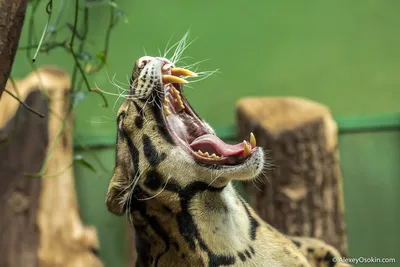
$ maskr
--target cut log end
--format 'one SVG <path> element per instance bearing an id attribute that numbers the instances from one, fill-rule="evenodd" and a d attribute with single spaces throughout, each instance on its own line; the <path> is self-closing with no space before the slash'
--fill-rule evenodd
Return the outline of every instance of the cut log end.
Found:
<path id="1" fill-rule="evenodd" d="M 323 121 L 325 126 L 323 130 L 327 131 L 323 134 L 326 137 L 327 149 L 334 149 L 335 145 L 337 142 L 337 126 L 331 115 L 330 110 L 325 106 L 318 103 L 301 98 L 291 97 L 266 97 L 262 98 L 244 98 L 239 101 L 236 106 L 237 114 L 238 119 L 246 118 L 252 121 L 251 123 L 256 124 L 265 129 L 273 136 L 278 136 L 284 131 L 294 131 L 297 127 L 301 127 L 306 124 L 318 121 Z"/>

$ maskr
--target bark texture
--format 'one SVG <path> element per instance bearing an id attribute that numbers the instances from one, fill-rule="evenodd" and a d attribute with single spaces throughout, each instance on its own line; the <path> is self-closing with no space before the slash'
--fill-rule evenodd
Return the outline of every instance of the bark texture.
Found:
<path id="1" fill-rule="evenodd" d="M 23 80 L 16 83 L 16 89 L 9 84 L 7 88 L 22 99 L 26 99 L 26 103 L 41 112 L 47 114 L 46 119 L 42 119 L 23 108 L 18 108 L 18 103 L 7 94 L 3 95 L 0 104 L 0 136 L 4 139 L 11 138 L 9 143 L 4 144 L 0 151 L 0 209 L 2 216 L 0 220 L 0 267 L 24 267 L 28 266 L 53 267 L 99 267 L 103 265 L 96 255 L 98 247 L 97 234 L 95 228 L 83 226 L 79 216 L 75 190 L 73 172 L 71 167 L 72 157 L 71 115 L 67 113 L 70 83 L 67 75 L 62 71 L 52 68 L 45 68 L 33 73 Z M 39 172 L 46 155 L 51 154 L 43 178 L 24 177 L 25 172 Z M 43 95 L 37 88 L 43 88 Z M 17 127 L 11 130 L 15 124 Z M 14 115 L 18 109 L 18 114 Z"/>
<path id="2" fill-rule="evenodd" d="M 250 183 L 246 185 L 252 204 L 263 219 L 287 235 L 296 236 L 306 236 L 320 238 L 338 249 L 343 255 L 347 255 L 347 240 L 344 219 L 344 208 L 341 173 L 339 164 L 337 126 L 330 113 L 329 109 L 322 105 L 301 98 L 247 98 L 239 101 L 237 105 L 237 111 L 238 131 L 240 140 L 249 140 L 249 133 L 253 132 L 257 140 L 257 145 L 265 148 L 272 163 L 264 169 L 268 179 L 262 178 L 262 182 L 255 181 L 256 187 Z"/>
<path id="3" fill-rule="evenodd" d="M 11 71 L 21 32 L 24 21 L 27 3 L 27 0 L 0 0 L 0 62 L 1 66 L 0 73 L 0 99 L 8 78 Z"/>
<path id="4" fill-rule="evenodd" d="M 47 119 L 41 119 L 25 109 L 20 109 L 17 115 L 4 126 L 0 131 L 0 212 L 1 216 L 0 221 L 0 266 L 8 267 L 15 266 L 21 266 L 32 267 L 37 266 L 37 249 L 39 246 L 39 233 L 36 223 L 36 217 L 39 207 L 39 200 L 41 184 L 41 180 L 33 178 L 27 179 L 22 172 L 39 172 L 44 160 L 46 148 L 48 144 L 47 123 Z M 30 106 L 41 112 L 47 116 L 47 104 L 45 100 L 38 91 L 30 94 L 25 102 Z M 29 138 L 26 138 L 27 133 L 29 133 Z"/>

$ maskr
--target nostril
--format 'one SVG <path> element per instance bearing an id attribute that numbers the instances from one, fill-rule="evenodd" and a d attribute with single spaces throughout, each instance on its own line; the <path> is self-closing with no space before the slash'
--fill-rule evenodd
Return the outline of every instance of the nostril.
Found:
<path id="1" fill-rule="evenodd" d="M 138 61 L 137 64 L 138 68 L 143 68 L 147 63 L 153 59 L 154 59 L 154 57 L 148 56 L 143 56 L 145 57 L 141 57 Z"/>
<path id="2" fill-rule="evenodd" d="M 168 71 L 169 70 L 174 66 L 170 63 L 165 64 L 162 68 L 162 71 Z"/>

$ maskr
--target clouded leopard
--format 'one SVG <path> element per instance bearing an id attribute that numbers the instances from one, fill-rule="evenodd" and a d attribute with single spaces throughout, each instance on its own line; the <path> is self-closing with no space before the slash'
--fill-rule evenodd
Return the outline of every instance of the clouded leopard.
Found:
<path id="1" fill-rule="evenodd" d="M 109 210 L 118 215 L 126 214 L 137 232 L 136 243 L 138 258 L 137 266 L 216 266 L 292 267 L 327 266 L 348 266 L 335 263 L 335 257 L 339 257 L 337 250 L 323 242 L 315 239 L 287 237 L 263 221 L 233 188 L 232 181 L 253 179 L 262 171 L 264 164 L 264 156 L 263 149 L 257 146 L 255 137 L 250 135 L 249 141 L 230 146 L 216 136 L 212 128 L 199 117 L 188 102 L 183 93 L 183 85 L 188 81 L 181 77 L 194 77 L 195 73 L 186 69 L 176 67 L 173 62 L 163 57 L 141 57 L 136 63 L 132 74 L 130 90 L 117 114 L 117 129 L 116 164 L 106 197 L 106 203 Z"/>

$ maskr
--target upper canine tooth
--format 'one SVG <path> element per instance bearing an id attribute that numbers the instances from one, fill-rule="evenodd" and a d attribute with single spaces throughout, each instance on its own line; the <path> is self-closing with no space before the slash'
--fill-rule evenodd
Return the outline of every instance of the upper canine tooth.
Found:
<path id="1" fill-rule="evenodd" d="M 182 68 L 172 68 L 171 70 L 171 74 L 177 76 L 183 76 L 192 77 L 196 77 L 199 76 L 195 73 L 189 70 Z"/>
<path id="2" fill-rule="evenodd" d="M 252 147 L 252 148 L 256 147 L 256 139 L 253 133 L 251 131 L 250 136 L 250 143 Z"/>
<path id="3" fill-rule="evenodd" d="M 162 80 L 164 84 L 172 83 L 185 84 L 189 82 L 184 79 L 176 76 L 170 75 L 162 75 Z"/>
<path id="4" fill-rule="evenodd" d="M 244 149 L 243 156 L 245 157 L 251 154 L 251 150 L 247 142 L 248 141 L 243 141 Z"/>

